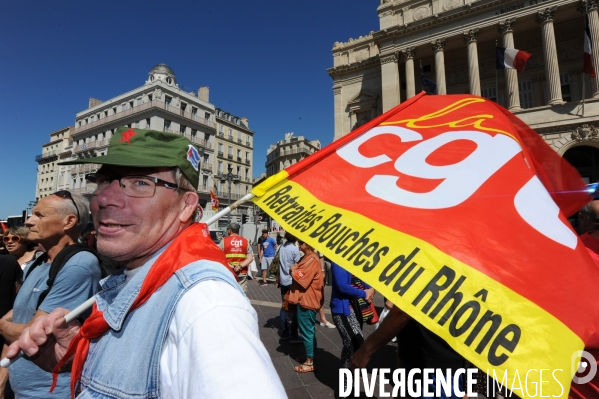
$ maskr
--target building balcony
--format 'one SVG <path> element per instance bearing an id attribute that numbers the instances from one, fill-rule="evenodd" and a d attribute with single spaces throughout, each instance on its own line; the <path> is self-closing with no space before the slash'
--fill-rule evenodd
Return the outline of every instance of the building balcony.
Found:
<path id="1" fill-rule="evenodd" d="M 240 138 L 237 139 L 238 143 L 242 143 L 242 139 Z"/>
<path id="2" fill-rule="evenodd" d="M 238 156 L 237 158 L 237 162 L 242 162 L 242 157 Z"/>
<path id="3" fill-rule="evenodd" d="M 40 159 L 48 158 L 53 156 L 57 156 L 61 151 L 62 150 L 53 150 L 37 155 L 36 154 L 35 160 L 36 162 L 42 160 Z"/>
<path id="4" fill-rule="evenodd" d="M 211 149 L 212 147 L 211 143 L 194 135 L 188 134 L 180 134 L 190 140 L 192 143 L 197 144 L 201 147 L 203 147 L 207 149 Z"/>
<path id="5" fill-rule="evenodd" d="M 309 155 L 314 152 L 314 150 L 304 146 L 293 149 L 282 149 L 276 150 L 267 155 L 267 163 L 269 163 L 275 159 L 281 156 L 291 155 L 296 154 L 302 154 Z"/>
<path id="6" fill-rule="evenodd" d="M 215 130 L 215 124 L 211 121 L 192 113 L 183 110 L 170 104 L 157 100 L 153 100 L 127 109 L 81 126 L 75 127 L 74 135 L 96 127 L 119 121 L 141 112 L 149 110 L 153 108 L 165 111 L 174 115 L 180 116 Z"/>
<path id="7" fill-rule="evenodd" d="M 224 138 L 224 133 L 222 132 L 218 132 L 218 137 L 223 138 Z"/>
<path id="8" fill-rule="evenodd" d="M 213 165 L 210 163 L 206 162 L 202 162 L 201 167 L 201 169 L 205 171 L 212 172 L 213 168 Z"/>
<path id="9" fill-rule="evenodd" d="M 233 155 L 232 154 L 228 154 L 227 157 L 228 159 L 232 160 L 233 159 Z"/>
<path id="10" fill-rule="evenodd" d="M 219 156 L 217 157 L 224 157 L 224 153 L 222 151 L 218 151 L 217 155 Z"/>
<path id="11" fill-rule="evenodd" d="M 109 142 L 109 140 L 97 140 L 97 141 L 86 143 L 79 145 L 76 146 L 74 150 L 75 153 L 89 150 L 105 146 L 107 146 Z"/>
<path id="12" fill-rule="evenodd" d="M 249 140 L 248 141 L 247 140 L 245 144 L 247 147 L 251 147 L 251 144 Z"/>
<path id="13" fill-rule="evenodd" d="M 230 198 L 228 197 L 229 193 L 225 191 L 219 191 L 216 193 L 219 198 L 227 200 Z M 230 199 L 233 201 L 237 200 L 243 197 L 243 195 L 239 194 L 231 193 L 231 195 Z"/>
<path id="14" fill-rule="evenodd" d="M 200 185 L 197 191 L 201 193 L 210 193 L 211 188 L 207 186 L 204 185 Z"/>
<path id="15" fill-rule="evenodd" d="M 94 173 L 99 169 L 101 165 L 97 164 L 83 164 L 81 165 L 73 165 L 70 170 L 71 175 L 72 174 L 83 174 Z"/>
<path id="16" fill-rule="evenodd" d="M 245 162 L 245 163 L 249 165 L 251 162 L 251 160 L 250 159 L 246 159 Z"/>

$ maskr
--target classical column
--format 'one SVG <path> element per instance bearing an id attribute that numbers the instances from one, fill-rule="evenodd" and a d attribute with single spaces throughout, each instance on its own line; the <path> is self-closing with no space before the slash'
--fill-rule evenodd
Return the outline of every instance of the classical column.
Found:
<path id="1" fill-rule="evenodd" d="M 542 33 L 542 38 L 546 80 L 548 84 L 549 97 L 548 104 L 564 104 L 562 97 L 561 86 L 554 31 L 553 20 L 557 6 L 553 6 L 537 12 L 536 21 L 541 25 Z"/>
<path id="2" fill-rule="evenodd" d="M 513 111 L 521 109 L 520 105 L 518 83 L 517 72 L 515 69 L 511 69 L 505 68 L 506 91 L 507 99 L 506 105 L 508 110 Z M 509 18 L 504 21 L 499 23 L 499 31 L 503 38 L 503 47 L 508 48 L 514 48 L 513 31 L 516 19 L 514 18 Z M 499 98 L 499 93 L 497 93 L 497 97 Z"/>
<path id="3" fill-rule="evenodd" d="M 587 17 L 588 19 L 592 45 L 592 57 L 593 65 L 597 73 L 599 62 L 599 0 L 588 0 L 588 12 Z M 593 98 L 599 98 L 599 74 L 598 72 L 593 80 Z M 585 6 L 584 1 L 582 3 L 582 9 L 584 10 Z"/>
<path id="4" fill-rule="evenodd" d="M 409 99 L 415 95 L 415 84 L 414 65 L 415 47 L 409 47 L 402 51 L 405 62 L 406 86 L 406 97 Z"/>
<path id="5" fill-rule="evenodd" d="M 435 57 L 435 73 L 437 88 L 437 94 L 443 95 L 447 94 L 446 87 L 444 57 L 445 38 L 441 38 L 431 42 L 433 49 Z"/>
<path id="6" fill-rule="evenodd" d="M 478 33 L 479 29 L 470 29 L 464 33 L 464 41 L 467 45 L 468 66 L 469 76 L 469 82 L 470 94 L 480 96 L 481 94 L 480 80 L 477 47 L 477 41 Z"/>
<path id="7" fill-rule="evenodd" d="M 400 103 L 400 79 L 398 65 L 398 53 L 393 53 L 380 57 L 381 67 L 382 99 L 383 113 L 391 109 Z"/>

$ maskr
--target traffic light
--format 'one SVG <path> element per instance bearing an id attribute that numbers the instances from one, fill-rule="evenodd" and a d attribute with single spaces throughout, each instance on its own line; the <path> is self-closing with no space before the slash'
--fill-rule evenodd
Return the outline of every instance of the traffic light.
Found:
<path id="1" fill-rule="evenodd" d="M 246 223 L 247 223 L 248 216 L 246 214 L 242 214 L 242 225 Z"/>

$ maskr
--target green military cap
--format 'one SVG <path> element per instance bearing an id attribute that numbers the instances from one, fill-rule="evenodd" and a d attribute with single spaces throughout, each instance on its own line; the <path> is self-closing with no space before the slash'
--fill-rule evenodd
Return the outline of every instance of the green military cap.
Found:
<path id="1" fill-rule="evenodd" d="M 97 157 L 87 158 L 62 162 L 63 165 L 82 164 L 92 163 L 97 164 L 136 167 L 178 167 L 189 180 L 197 190 L 199 183 L 199 166 L 201 158 L 197 149 L 190 140 L 180 135 L 153 130 L 135 129 L 121 126 L 115 133 L 111 139 L 106 155 Z"/>

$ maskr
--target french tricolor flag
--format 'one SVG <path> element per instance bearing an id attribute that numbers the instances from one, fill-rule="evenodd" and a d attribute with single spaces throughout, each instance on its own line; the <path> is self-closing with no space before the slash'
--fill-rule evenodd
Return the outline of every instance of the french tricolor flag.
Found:
<path id="1" fill-rule="evenodd" d="M 592 59 L 592 45 L 590 31 L 588 22 L 588 18 L 586 21 L 584 41 L 584 72 L 591 76 L 591 77 L 595 77 L 596 75 L 593 64 Z"/>
<path id="2" fill-rule="evenodd" d="M 521 72 L 524 71 L 525 64 L 532 54 L 528 52 L 512 48 L 496 47 L 496 69 L 515 69 Z"/>

